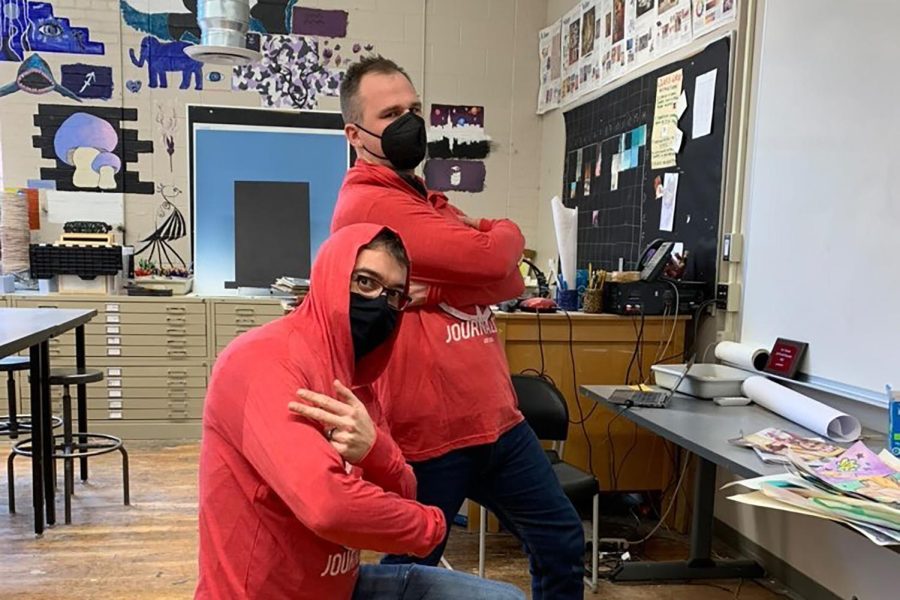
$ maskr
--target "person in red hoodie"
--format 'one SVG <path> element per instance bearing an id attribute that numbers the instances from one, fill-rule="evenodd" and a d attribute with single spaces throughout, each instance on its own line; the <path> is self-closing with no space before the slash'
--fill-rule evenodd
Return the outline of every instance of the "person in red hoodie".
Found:
<path id="1" fill-rule="evenodd" d="M 583 598 L 584 530 L 578 514 L 562 490 L 541 445 L 519 411 L 506 359 L 489 305 L 519 296 L 524 286 L 518 268 L 525 241 L 517 226 L 509 220 L 472 219 L 450 204 L 443 194 L 428 190 L 414 172 L 426 153 L 426 135 L 420 100 L 407 74 L 395 63 L 380 56 L 362 59 L 347 70 L 339 90 L 346 135 L 358 158 L 345 177 L 334 212 L 332 232 L 362 221 L 388 226 L 401 236 L 411 259 L 411 287 L 416 306 L 406 312 L 390 362 L 375 386 L 393 436 L 417 475 L 419 502 L 440 507 L 449 524 L 467 497 L 487 507 L 521 540 L 530 560 L 534 600 Z M 421 562 L 432 565 L 438 564 L 446 539 Z M 382 563 L 396 563 L 417 560 L 409 556 L 387 556 Z"/>
<path id="2" fill-rule="evenodd" d="M 240 336 L 217 358 L 205 402 L 199 476 L 200 508 L 199 578 L 195 599 L 236 598 L 334 600 L 381 598 L 442 600 L 452 598 L 520 599 L 524 594 L 510 586 L 439 568 L 396 569 L 385 565 L 359 565 L 359 549 L 427 555 L 444 537 L 446 526 L 441 510 L 415 502 L 416 478 L 386 428 L 368 386 L 382 371 L 393 346 L 408 287 L 408 261 L 397 235 L 379 226 L 362 223 L 335 234 L 322 245 L 312 270 L 310 293 L 294 313 Z"/>

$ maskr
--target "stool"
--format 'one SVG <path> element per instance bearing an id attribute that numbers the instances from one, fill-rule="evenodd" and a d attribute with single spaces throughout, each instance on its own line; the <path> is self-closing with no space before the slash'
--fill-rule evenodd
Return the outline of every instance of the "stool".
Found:
<path id="1" fill-rule="evenodd" d="M 0 359 L 0 372 L 7 372 L 8 376 L 7 382 L 8 402 L 8 415 L 0 415 L 0 436 L 7 436 L 11 439 L 17 439 L 19 432 L 31 432 L 31 415 L 25 414 L 18 416 L 17 412 L 15 372 L 30 370 L 30 361 L 28 357 L 16 356 L 10 356 Z M 62 418 L 51 416 L 51 427 L 56 428 L 62 425 Z"/>
<path id="2" fill-rule="evenodd" d="M 63 433 L 53 435 L 53 452 L 50 458 L 64 461 L 64 488 L 65 524 L 71 523 L 71 496 L 74 491 L 74 459 L 79 458 L 85 463 L 88 457 L 119 451 L 122 456 L 123 486 L 124 505 L 130 505 L 128 456 L 121 439 L 111 435 L 81 431 L 73 432 L 70 387 L 101 381 L 104 375 L 101 371 L 86 369 L 51 369 L 49 385 L 63 385 L 63 391 Z M 10 514 L 15 512 L 13 461 L 16 456 L 32 456 L 32 439 L 26 439 L 15 444 L 8 459 L 9 506 Z M 79 412 L 84 411 L 81 421 L 86 422 L 86 407 L 79 407 Z"/>

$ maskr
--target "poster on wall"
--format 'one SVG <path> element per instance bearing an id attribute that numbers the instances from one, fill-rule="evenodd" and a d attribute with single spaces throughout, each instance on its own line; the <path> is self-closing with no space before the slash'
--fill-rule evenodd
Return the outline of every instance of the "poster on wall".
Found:
<path id="1" fill-rule="evenodd" d="M 656 31 L 656 52 L 660 56 L 684 46 L 692 41 L 691 0 L 658 0 L 657 13 L 658 17 Z"/>
<path id="2" fill-rule="evenodd" d="M 622 76 L 627 70 L 627 46 L 629 39 L 626 29 L 629 24 L 626 14 L 627 0 L 611 0 L 608 4 L 609 8 L 608 17 L 604 17 L 605 34 L 608 32 L 609 55 L 604 64 L 604 81 L 608 82 Z"/>
<path id="3" fill-rule="evenodd" d="M 537 113 L 541 114 L 558 106 L 560 99 L 561 69 L 561 21 L 557 21 L 552 25 L 542 30 L 539 35 L 540 82 Z"/>
<path id="4" fill-rule="evenodd" d="M 736 8 L 737 0 L 693 0 L 693 36 L 697 37 L 734 20 L 737 12 Z"/>
<path id="5" fill-rule="evenodd" d="M 561 104 L 573 100 L 579 96 L 579 75 L 581 48 L 581 14 L 580 5 L 577 5 L 563 17 L 561 26 L 563 46 L 562 80 L 560 98 Z"/>
<path id="6" fill-rule="evenodd" d="M 580 6 L 581 16 L 581 22 L 580 31 L 581 39 L 579 75 L 579 94 L 583 95 L 598 88 L 600 84 L 600 67 L 598 59 L 599 46 L 596 34 L 597 8 L 597 0 L 581 0 Z"/>
<path id="7" fill-rule="evenodd" d="M 636 67 L 650 62 L 657 54 L 655 49 L 656 43 L 655 34 L 657 19 L 657 0 L 634 0 L 634 17 L 632 29 L 633 33 L 634 55 L 634 62 Z"/>

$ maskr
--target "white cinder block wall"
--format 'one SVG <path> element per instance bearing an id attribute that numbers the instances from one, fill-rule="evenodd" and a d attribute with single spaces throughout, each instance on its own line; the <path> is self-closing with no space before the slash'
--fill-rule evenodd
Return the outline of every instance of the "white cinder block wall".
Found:
<path id="1" fill-rule="evenodd" d="M 485 106 L 485 128 L 496 144 L 487 161 L 486 191 L 478 194 L 452 194 L 452 201 L 474 216 L 513 218 L 520 224 L 531 248 L 537 244 L 541 121 L 535 114 L 538 76 L 537 33 L 547 17 L 547 0 L 308 0 L 302 5 L 349 11 L 348 35 L 339 44 L 372 43 L 378 52 L 397 61 L 408 70 L 426 103 L 472 104 Z M 189 215 L 186 104 L 199 104 L 258 107 L 262 104 L 257 93 L 232 91 L 230 69 L 205 66 L 204 75 L 216 70 L 222 74 L 221 82 L 204 81 L 204 90 L 179 90 L 180 74 L 169 74 L 168 89 L 149 89 L 146 70 L 132 65 L 128 49 L 139 51 L 143 34 L 123 24 L 118 0 L 51 0 L 57 16 L 69 18 L 73 26 L 89 28 L 91 39 L 105 43 L 105 55 L 82 55 L 41 52 L 59 82 L 62 64 L 83 63 L 112 67 L 114 87 L 112 100 L 85 100 L 84 105 L 137 108 L 139 121 L 125 125 L 138 129 L 141 139 L 153 139 L 154 154 L 140 156 L 138 167 L 142 180 L 174 185 L 185 192 L 175 203 L 185 215 Z M 29 179 L 39 179 L 40 166 L 53 166 L 32 145 L 32 137 L 40 133 L 32 122 L 39 103 L 76 104 L 55 93 L 38 96 L 20 92 L 0 99 L 0 161 L 4 187 L 24 187 Z M 125 198 L 126 243 L 134 244 L 154 229 L 154 212 L 163 199 L 158 195 L 127 194 Z M 174 166 L 171 172 L 157 117 L 159 105 L 175 109 L 179 118 Z M 178 5 L 174 0 L 131 0 L 131 4 L 140 11 L 160 12 Z M 0 61 L 0 84 L 14 80 L 20 63 Z M 59 227 L 44 223 L 38 239 L 52 242 L 58 235 Z M 319 96 L 319 110 L 339 110 L 337 98 Z M 182 255 L 189 254 L 188 237 L 173 244 Z M 142 82 L 137 94 L 125 88 L 127 80 Z"/>

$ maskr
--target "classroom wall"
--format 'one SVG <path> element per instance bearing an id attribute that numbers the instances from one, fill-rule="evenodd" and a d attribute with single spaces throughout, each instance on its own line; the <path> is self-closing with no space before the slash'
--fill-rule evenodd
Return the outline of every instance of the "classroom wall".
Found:
<path id="1" fill-rule="evenodd" d="M 748 147 L 752 142 L 754 56 L 760 51 L 755 27 L 765 6 L 764 0 L 741 0 L 738 19 L 733 26 L 705 37 L 655 63 L 651 63 L 606 87 L 566 107 L 548 112 L 542 118 L 542 135 L 538 208 L 539 222 L 537 249 L 542 262 L 557 255 L 549 200 L 562 190 L 565 136 L 563 112 L 567 109 L 592 100 L 616 86 L 621 85 L 662 65 L 689 56 L 726 31 L 736 31 L 734 71 L 730 104 L 731 119 L 721 226 L 722 231 L 744 232 L 744 219 L 747 207 L 743 203 Z M 744 506 L 727 500 L 727 493 L 719 493 L 715 513 L 717 518 L 751 541 L 840 597 L 878 600 L 889 597 L 885 591 L 900 565 L 900 554 L 876 547 L 861 536 L 839 526 L 827 522 Z M 724 335 L 728 339 L 737 331 L 740 313 L 718 313 L 715 318 L 707 319 L 701 332 L 698 350 L 712 361 L 711 345 Z M 883 412 L 824 394 L 815 394 L 816 398 L 843 410 L 851 410 L 868 426 L 884 430 Z M 544 27 L 554 22 L 575 5 L 574 0 L 549 0 Z M 740 264 L 719 263 L 719 282 L 741 283 Z M 720 486 L 737 478 L 721 468 L 718 479 Z M 735 432 L 723 432 L 723 436 L 732 436 Z"/>
<path id="2" fill-rule="evenodd" d="M 329 40 L 330 48 L 341 45 L 340 55 L 349 60 L 366 53 L 365 46 L 404 65 L 423 97 L 427 109 L 433 103 L 479 105 L 485 108 L 485 131 L 494 141 L 486 163 L 485 190 L 476 194 L 450 193 L 451 200 L 473 215 L 514 218 L 530 241 L 537 238 L 537 195 L 541 122 L 534 112 L 538 81 L 537 32 L 546 17 L 545 0 L 307 0 L 301 5 L 349 11 L 347 38 Z M 232 72 L 225 67 L 203 65 L 203 90 L 179 89 L 181 75 L 170 72 L 167 88 L 150 89 L 148 69 L 133 65 L 128 50 L 139 54 L 141 42 L 147 34 L 124 23 L 119 0 L 50 0 L 55 17 L 68 18 L 72 27 L 87 28 L 90 40 L 104 44 L 104 54 L 78 54 L 38 51 L 59 83 L 62 66 L 82 63 L 111 69 L 113 89 L 109 100 L 83 100 L 81 107 L 137 108 L 139 120 L 124 127 L 137 130 L 138 139 L 153 141 L 153 152 L 139 154 L 138 163 L 129 167 L 139 173 L 141 181 L 178 187 L 183 192 L 172 201 L 187 218 L 189 211 L 186 111 L 187 104 L 261 107 L 262 96 L 254 90 L 232 90 Z M 37 95 L 21 91 L 0 98 L 0 171 L 3 187 L 25 187 L 29 179 L 40 179 L 40 166 L 53 167 L 54 161 L 43 159 L 31 140 L 40 133 L 33 120 L 41 104 L 78 105 L 75 101 L 53 92 Z M 163 198 L 159 193 L 125 193 L 125 243 L 133 244 L 154 230 Z M 127 0 L 130 6 L 143 13 L 182 12 L 180 0 Z M 156 120 L 174 114 L 175 147 L 171 169 L 162 124 Z M 15 79 L 20 63 L 0 60 L 0 86 Z M 35 241 L 54 241 L 61 227 L 45 222 Z M 316 110 L 339 111 L 338 98 L 319 94 Z M 171 243 L 182 256 L 189 255 L 189 237 Z M 2 5 L 23 4 L 25 0 L 3 0 Z M 221 74 L 219 82 L 208 79 L 212 71 Z M 359 53 L 352 52 L 354 42 L 364 47 Z M 318 39 L 322 56 L 325 38 Z"/>

